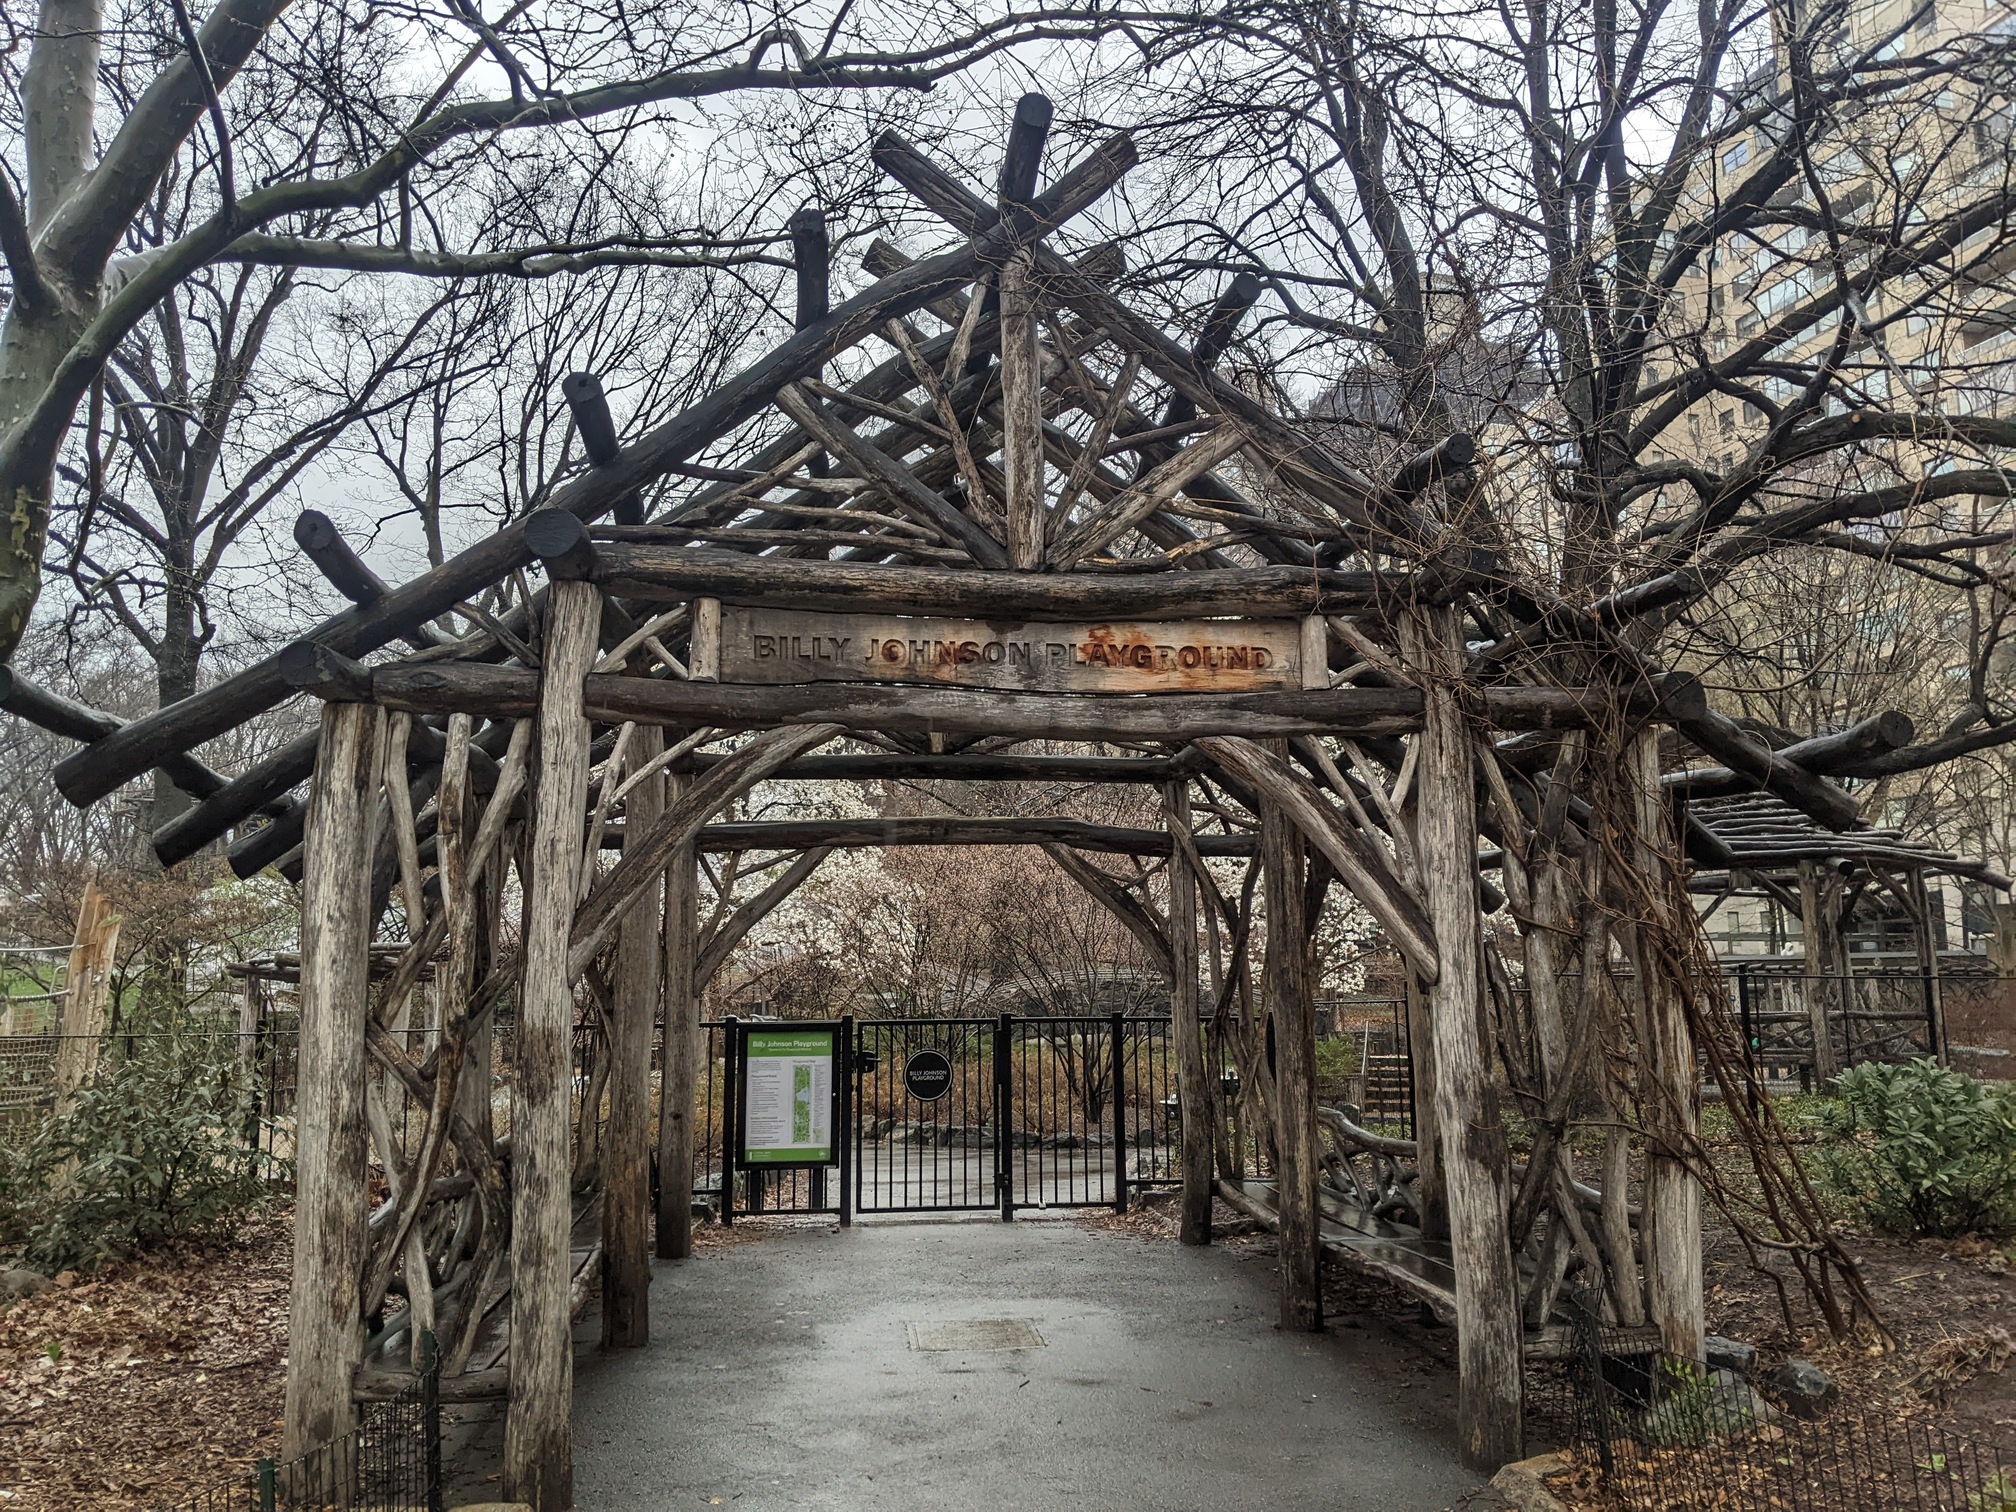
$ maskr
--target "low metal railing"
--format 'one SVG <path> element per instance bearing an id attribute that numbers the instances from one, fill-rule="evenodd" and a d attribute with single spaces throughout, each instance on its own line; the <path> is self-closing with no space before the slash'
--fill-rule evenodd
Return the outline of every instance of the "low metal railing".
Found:
<path id="1" fill-rule="evenodd" d="M 161 1512 L 367 1512 L 442 1512 L 445 1494 L 439 1388 L 439 1357 L 431 1334 L 423 1334 L 424 1365 L 411 1392 L 396 1399 L 361 1404 L 359 1425 L 345 1436 L 292 1460 L 260 1459 L 252 1472 L 230 1483 L 165 1506 Z"/>
<path id="2" fill-rule="evenodd" d="M 2012 1512 L 2016 1507 L 2016 1468 L 1992 1446 L 1895 1411 L 1834 1410 L 1814 1419 L 1797 1415 L 1743 1376 L 1665 1351 L 1644 1349 L 1642 1333 L 1594 1326 L 1583 1311 L 1565 1373 L 1570 1397 L 1565 1436 L 1619 1507 L 1630 1512 L 1894 1512 Z"/>

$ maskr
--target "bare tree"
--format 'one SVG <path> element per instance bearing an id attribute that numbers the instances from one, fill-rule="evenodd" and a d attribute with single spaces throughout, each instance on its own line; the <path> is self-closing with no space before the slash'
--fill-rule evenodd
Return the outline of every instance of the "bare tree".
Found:
<path id="1" fill-rule="evenodd" d="M 11 285 L 0 345 L 0 484 L 13 522 L 0 557 L 0 652 L 12 652 L 37 595 L 55 471 L 75 415 L 122 344 L 178 287 L 213 267 L 243 265 L 445 277 L 541 278 L 601 266 L 730 266 L 766 258 L 766 232 L 712 218 L 706 203 L 673 196 L 692 219 L 595 226 L 539 201 L 552 167 L 530 164 L 520 144 L 539 143 L 613 183 L 630 163 L 679 161 L 685 126 L 709 103 L 772 94 L 782 100 L 925 88 L 1028 38 L 1095 37 L 1125 24 L 1125 16 L 982 12 L 952 2 L 921 16 L 914 7 L 826 10 L 789 7 L 754 19 L 735 6 L 669 11 L 522 5 L 495 23 L 458 4 L 395 10 L 358 0 L 289 7 L 281 0 L 220 0 L 199 23 L 178 0 L 43 0 L 9 57 L 4 113 L 22 143 L 13 178 L 0 175 L 0 243 Z M 517 185 L 519 207 L 556 213 L 499 217 L 503 241 L 486 243 L 460 212 L 472 200 L 497 205 L 496 177 Z M 137 253 L 128 244 L 164 195 L 176 199 L 188 192 L 186 227 Z M 668 178 L 665 169 L 629 179 L 649 192 Z M 733 121 L 712 120 L 716 140 L 733 137 Z"/>

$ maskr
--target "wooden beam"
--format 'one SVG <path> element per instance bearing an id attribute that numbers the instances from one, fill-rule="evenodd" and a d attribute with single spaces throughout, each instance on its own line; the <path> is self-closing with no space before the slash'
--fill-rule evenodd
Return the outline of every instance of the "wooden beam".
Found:
<path id="1" fill-rule="evenodd" d="M 1490 1470 L 1518 1456 L 1522 1445 L 1521 1315 L 1508 1230 L 1510 1158 L 1490 1081 L 1483 1046 L 1481 922 L 1476 893 L 1476 794 L 1471 731 L 1455 692 L 1465 650 L 1453 610 L 1440 608 L 1401 620 L 1403 647 L 1428 694 L 1418 760 L 1420 866 L 1441 969 L 1428 994 L 1435 1065 L 1434 1098 L 1450 1218 L 1457 1298 L 1459 1374 L 1458 1437 L 1460 1458 L 1473 1469 Z"/>
<path id="2" fill-rule="evenodd" d="M 604 1146 L 604 1184 L 602 1345 L 605 1349 L 641 1347 L 649 1341 L 651 1092 L 653 1038 L 663 999 L 661 920 L 658 908 L 640 905 L 632 909 L 619 928 L 613 997 L 615 1010 L 609 1029 L 609 1114 Z M 648 831 L 664 810 L 664 776 L 655 772 L 638 780 L 624 800 L 624 823 Z M 634 776 L 664 751 L 664 733 L 653 726 L 633 730 L 627 750 L 628 773 Z"/>
<path id="3" fill-rule="evenodd" d="M 1308 977 L 1308 921 L 1304 917 L 1304 838 L 1293 817 L 1264 791 L 1260 803 L 1266 915 L 1266 936 L 1263 979 L 1275 1050 L 1274 1107 L 1279 1218 L 1279 1327 L 1288 1331 L 1315 1332 L 1323 1327 L 1318 1186 L 1321 1170 L 1317 1138 L 1314 1005 Z M 1285 747 L 1270 753 L 1285 766 Z"/>
<path id="4" fill-rule="evenodd" d="M 298 1162 L 283 1450 L 289 1459 L 342 1438 L 354 1425 L 350 1380 L 362 1356 L 361 1288 L 367 1257 L 366 1019 L 369 1009 L 371 865 L 386 717 L 368 704 L 329 704 L 323 710 L 314 785 L 309 798 L 301 926 L 298 1148 L 310 1155 Z"/>
<path id="5" fill-rule="evenodd" d="M 1163 758 L 1145 757 L 1020 755 L 836 754 L 802 757 L 773 773 L 771 780 L 1021 782 L 1163 784 L 1182 775 L 1176 764 Z M 692 770 L 705 771 L 727 758 L 719 754 L 702 752 L 691 759 Z"/>
<path id="6" fill-rule="evenodd" d="M 505 1427 L 504 1485 L 507 1496 L 530 1504 L 535 1512 L 561 1512 L 572 1505 L 570 1256 L 572 1151 L 571 1062 L 575 975 L 569 955 L 581 861 L 591 730 L 582 706 L 581 685 L 599 650 L 600 592 L 590 583 L 562 581 L 549 589 L 539 703 L 531 846 L 514 1057 L 512 1125 L 511 1389 Z"/>
<path id="7" fill-rule="evenodd" d="M 1094 573 L 1033 575 L 978 573 L 962 569 L 755 557 L 728 551 L 603 538 L 596 541 L 596 578 L 609 593 L 651 602 L 680 602 L 704 596 L 744 605 L 849 612 L 871 606 L 879 612 L 1026 619 L 1237 617 L 1291 617 L 1314 613 L 1350 614 L 1376 610 L 1411 591 L 1413 574 L 1321 570 L 1284 566 L 1120 576 Z"/>
<path id="8" fill-rule="evenodd" d="M 1834 831 L 1845 831 L 1858 822 L 1860 803 L 1839 787 L 1770 749 L 1732 720 L 1711 710 L 1697 683 L 1684 695 L 1678 682 L 1666 700 L 1665 718 L 1697 747 L 1754 786 L 1767 790 Z"/>
<path id="9" fill-rule="evenodd" d="M 1354 687 L 1231 694 L 1141 696 L 1013 693 L 925 686 L 836 683 L 766 685 L 702 682 L 596 674 L 587 680 L 588 716 L 600 722 L 642 721 L 687 727 L 747 728 L 827 722 L 845 729 L 1015 735 L 1025 738 L 1095 741 L 1178 741 L 1227 732 L 1263 737 L 1315 734 L 1394 735 L 1420 728 L 1423 695 L 1416 689 Z M 389 707 L 422 713 L 471 712 L 498 719 L 528 717 L 535 708 L 536 676 L 524 669 L 441 663 L 373 668 L 373 695 Z M 1582 727 L 1608 712 L 1605 690 L 1506 687 L 1477 690 L 1472 698 L 1492 724 L 1507 730 Z M 1620 712 L 1628 717 L 1644 711 L 1629 703 Z"/>
<path id="10" fill-rule="evenodd" d="M 1206 1063 L 1200 1010 L 1197 902 L 1197 880 L 1183 842 L 1192 837 L 1188 778 L 1171 780 L 1163 786 L 1164 817 L 1173 843 L 1169 872 L 1168 936 L 1171 962 L 1171 1026 L 1177 1066 L 1182 1178 L 1179 1242 L 1190 1245 L 1208 1245 L 1212 1237 L 1215 1107 L 1212 1082 Z"/>
<path id="11" fill-rule="evenodd" d="M 655 1226 L 655 1251 L 660 1259 L 685 1259 L 692 1254 L 692 1200 L 696 1132 L 694 1121 L 695 1100 L 700 1070 L 701 1040 L 697 971 L 697 865 L 690 834 L 669 849 L 663 870 L 664 936 L 664 1021 L 658 1138 L 659 1196 Z M 670 777 L 670 799 L 675 808 L 687 802 L 691 779 L 681 773 Z"/>
<path id="12" fill-rule="evenodd" d="M 842 849 L 924 846 L 1060 845 L 1083 851 L 1130 855 L 1166 855 L 1171 843 L 1166 831 L 1129 828 L 1051 816 L 998 816 L 928 815 L 832 820 L 743 821 L 708 825 L 697 831 L 698 849 L 713 854 L 761 850 L 790 851 L 820 847 Z M 1251 856 L 1258 844 L 1252 835 L 1204 835 L 1196 839 L 1201 854 L 1209 856 Z M 605 844 L 622 845 L 624 830 L 611 826 L 605 833 Z"/>
<path id="13" fill-rule="evenodd" d="M 1773 753 L 1777 760 L 1792 763 L 1818 776 L 1846 772 L 1852 775 L 1858 763 L 1907 746 L 1915 736 L 1915 724 L 1903 711 L 1890 710 L 1861 721 L 1846 730 L 1795 743 Z M 1690 800 L 1734 795 L 1757 790 L 1758 784 L 1744 775 L 1724 766 L 1663 774 L 1663 787 L 1683 790 Z"/>
<path id="14" fill-rule="evenodd" d="M 150 842 L 161 865 L 169 868 L 203 849 L 253 813 L 276 812 L 284 809 L 286 795 L 312 775 L 319 736 L 313 732 L 300 736 L 249 767 L 208 797 L 190 806 L 151 833 Z"/>

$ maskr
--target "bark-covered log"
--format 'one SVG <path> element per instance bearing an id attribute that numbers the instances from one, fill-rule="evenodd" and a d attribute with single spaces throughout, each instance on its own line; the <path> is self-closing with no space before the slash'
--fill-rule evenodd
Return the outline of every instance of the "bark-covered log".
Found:
<path id="1" fill-rule="evenodd" d="M 1903 711 L 1889 710 L 1856 723 L 1847 730 L 1802 741 L 1777 750 L 1774 756 L 1820 776 L 1853 771 L 1860 762 L 1907 746 L 1915 736 L 1915 724 Z M 1725 767 L 1668 773 L 1661 778 L 1664 787 L 1682 789 L 1690 799 L 1721 797 L 1757 790 L 1756 782 Z"/>
<path id="2" fill-rule="evenodd" d="M 631 912 L 620 928 L 614 987 L 615 1012 L 608 1033 L 610 1061 L 608 1125 L 604 1141 L 603 1348 L 639 1348 L 649 1341 L 651 1089 L 652 1042 L 663 999 L 661 914 L 646 901 Z M 625 798 L 625 821 L 647 829 L 663 810 L 664 777 L 654 774 L 639 780 Z M 643 768 L 663 751 L 663 732 L 651 727 L 635 730 L 629 749 L 629 774 Z"/>
<path id="3" fill-rule="evenodd" d="M 1696 685 L 1691 696 L 1669 696 L 1665 715 L 1682 735 L 1752 785 L 1770 791 L 1834 831 L 1848 830 L 1859 818 L 1860 802 L 1839 787 L 1770 749 L 1730 719 L 1711 710 Z"/>
<path id="4" fill-rule="evenodd" d="M 568 955 L 581 859 L 591 731 L 581 705 L 581 681 L 596 658 L 601 595 L 590 583 L 556 582 L 548 595 L 533 801 L 534 809 L 512 1085 L 511 1391 L 505 1426 L 505 1492 L 543 1512 L 572 1505 L 570 1252 L 572 1152 L 571 1063 L 575 974 Z"/>
<path id="5" fill-rule="evenodd" d="M 371 705 L 333 704 L 324 708 L 303 884 L 298 1122 L 300 1149 L 313 1155 L 300 1161 L 295 1206 L 295 1233 L 284 1425 L 285 1452 L 290 1458 L 339 1439 L 353 1427 L 351 1380 L 361 1356 L 360 1288 L 367 1255 L 365 1078 L 371 930 L 370 867 L 386 716 Z"/>
<path id="6" fill-rule="evenodd" d="M 1418 759 L 1420 867 L 1442 969 L 1428 996 L 1434 1059 L 1434 1094 L 1457 1282 L 1459 1382 L 1459 1455 L 1472 1468 L 1493 1468 L 1517 1456 L 1522 1442 L 1521 1316 L 1508 1230 L 1510 1160 L 1480 1037 L 1482 988 L 1481 927 L 1475 884 L 1477 820 L 1471 732 L 1454 695 L 1452 679 L 1462 666 L 1462 644 L 1452 611 L 1441 609 L 1402 624 L 1409 658 L 1418 668 L 1430 697 Z"/>
<path id="7" fill-rule="evenodd" d="M 1197 935 L 1197 877 L 1180 841 L 1194 838 L 1190 817 L 1189 780 L 1171 779 L 1163 788 L 1164 815 L 1173 841 L 1168 887 L 1168 931 L 1172 974 L 1171 1025 L 1177 1067 L 1182 1173 L 1179 1242 L 1190 1245 L 1208 1244 L 1212 1237 L 1215 1101 L 1206 1063 L 1200 1012 L 1199 955 Z"/>
<path id="8" fill-rule="evenodd" d="M 713 854 L 760 850 L 788 851 L 817 847 L 836 848 L 986 845 L 1064 845 L 1078 850 L 1127 855 L 1169 855 L 1171 840 L 1165 831 L 1130 828 L 1051 816 L 1001 816 L 927 815 L 836 820 L 743 821 L 708 825 L 697 831 L 698 849 Z M 1207 856 L 1251 856 L 1257 843 L 1251 835 L 1205 835 L 1196 837 L 1200 853 Z M 624 831 L 613 827 L 605 833 L 605 844 L 621 846 Z"/>
<path id="9" fill-rule="evenodd" d="M 810 610 L 938 614 L 983 618 L 1036 619 L 1234 617 L 1260 618 L 1369 611 L 1408 593 L 1410 574 L 1310 570 L 1288 566 L 1141 575 L 980 573 L 950 568 L 798 560 L 640 542 L 602 540 L 596 545 L 596 577 L 606 590 L 633 599 L 673 602 L 706 596 L 738 604 Z"/>
<path id="10" fill-rule="evenodd" d="M 664 941 L 664 1028 L 657 1142 L 659 1184 L 654 1237 L 656 1255 L 662 1259 L 685 1259 L 692 1254 L 692 1206 L 696 1132 L 695 1107 L 701 1051 L 697 951 L 697 865 L 690 835 L 672 846 L 663 870 Z M 668 798 L 674 807 L 685 801 L 690 778 L 676 773 L 669 779 Z"/>
<path id="11" fill-rule="evenodd" d="M 52 733 L 89 745 L 127 728 L 125 721 L 43 688 L 12 668 L 0 666 L 0 708 Z M 177 753 L 164 759 L 161 765 L 175 785 L 194 798 L 206 799 L 220 792 L 228 785 L 227 779 L 193 756 Z"/>
<path id="12" fill-rule="evenodd" d="M 311 733 L 291 741 L 226 783 L 222 788 L 153 831 L 150 839 L 157 858 L 163 866 L 172 866 L 194 854 L 252 814 L 260 811 L 283 812 L 287 793 L 312 775 L 319 736 Z"/>
<path id="13" fill-rule="evenodd" d="M 631 720 L 689 727 L 753 728 L 784 724 L 833 723 L 849 729 L 1018 735 L 1028 739 L 1173 741 L 1229 732 L 1263 737 L 1332 733 L 1366 737 L 1406 733 L 1420 727 L 1421 694 L 1417 689 L 1353 687 L 1231 694 L 1133 696 L 1005 693 L 924 686 L 857 684 L 756 685 L 597 675 L 586 680 L 589 717 L 609 724 Z M 454 664 L 396 665 L 374 668 L 374 695 L 388 707 L 422 713 L 471 712 L 494 718 L 525 718 L 533 709 L 537 675 L 522 669 Z M 1506 687 L 1477 690 L 1475 698 L 1486 718 L 1503 729 L 1580 728 L 1606 712 L 1607 690 Z M 1619 712 L 1639 715 L 1654 702 L 1650 693 Z"/>
<path id="14" fill-rule="evenodd" d="M 1260 798 L 1267 922 L 1264 978 L 1267 1011 L 1271 1017 L 1275 1066 L 1274 1109 L 1279 1220 L 1279 1327 L 1292 1331 L 1316 1331 L 1323 1327 L 1318 1190 L 1321 1171 L 1317 1139 L 1314 1005 L 1309 977 L 1308 932 L 1313 921 L 1304 918 L 1305 854 L 1303 832 L 1272 794 Z M 1285 770 L 1285 749 L 1271 753 Z"/>
<path id="15" fill-rule="evenodd" d="M 1175 763 L 1163 758 L 1024 755 L 837 754 L 802 757 L 775 772 L 771 780 L 831 781 L 836 780 L 868 781 L 887 780 L 1163 784 L 1181 775 Z M 693 771 L 704 771 L 727 758 L 715 753 L 701 753 L 690 759 Z"/>
<path id="16" fill-rule="evenodd" d="M 311 508 L 298 516 L 293 529 L 294 539 L 305 555 L 337 590 L 354 604 L 369 605 L 383 598 L 389 590 L 386 585 L 343 538 L 329 516 Z M 442 642 L 441 635 L 421 625 L 402 637 L 422 651 Z"/>

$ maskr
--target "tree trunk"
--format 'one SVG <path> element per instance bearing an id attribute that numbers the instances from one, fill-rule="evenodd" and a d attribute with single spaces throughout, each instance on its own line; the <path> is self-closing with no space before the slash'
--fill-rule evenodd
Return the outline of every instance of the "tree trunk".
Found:
<path id="1" fill-rule="evenodd" d="M 301 929 L 298 1146 L 311 1157 L 298 1162 L 283 1450 L 289 1459 L 344 1436 L 353 1426 L 352 1375 L 363 1354 L 360 1290 L 367 1253 L 366 1016 L 371 934 L 371 870 L 386 716 L 370 705 L 328 704 L 324 708 L 305 836 Z"/>
<path id="2" fill-rule="evenodd" d="M 506 1417 L 504 1474 L 506 1494 L 542 1512 L 561 1512 L 572 1505 L 571 1412 L 572 1376 L 570 1285 L 573 979 L 568 967 L 584 834 L 591 729 L 582 709 L 582 683 L 596 656 L 602 595 L 592 584 L 561 580 L 549 588 L 539 711 L 530 877 L 526 903 L 522 982 L 514 1058 L 512 1129 L 513 1222 L 510 1398 Z"/>

